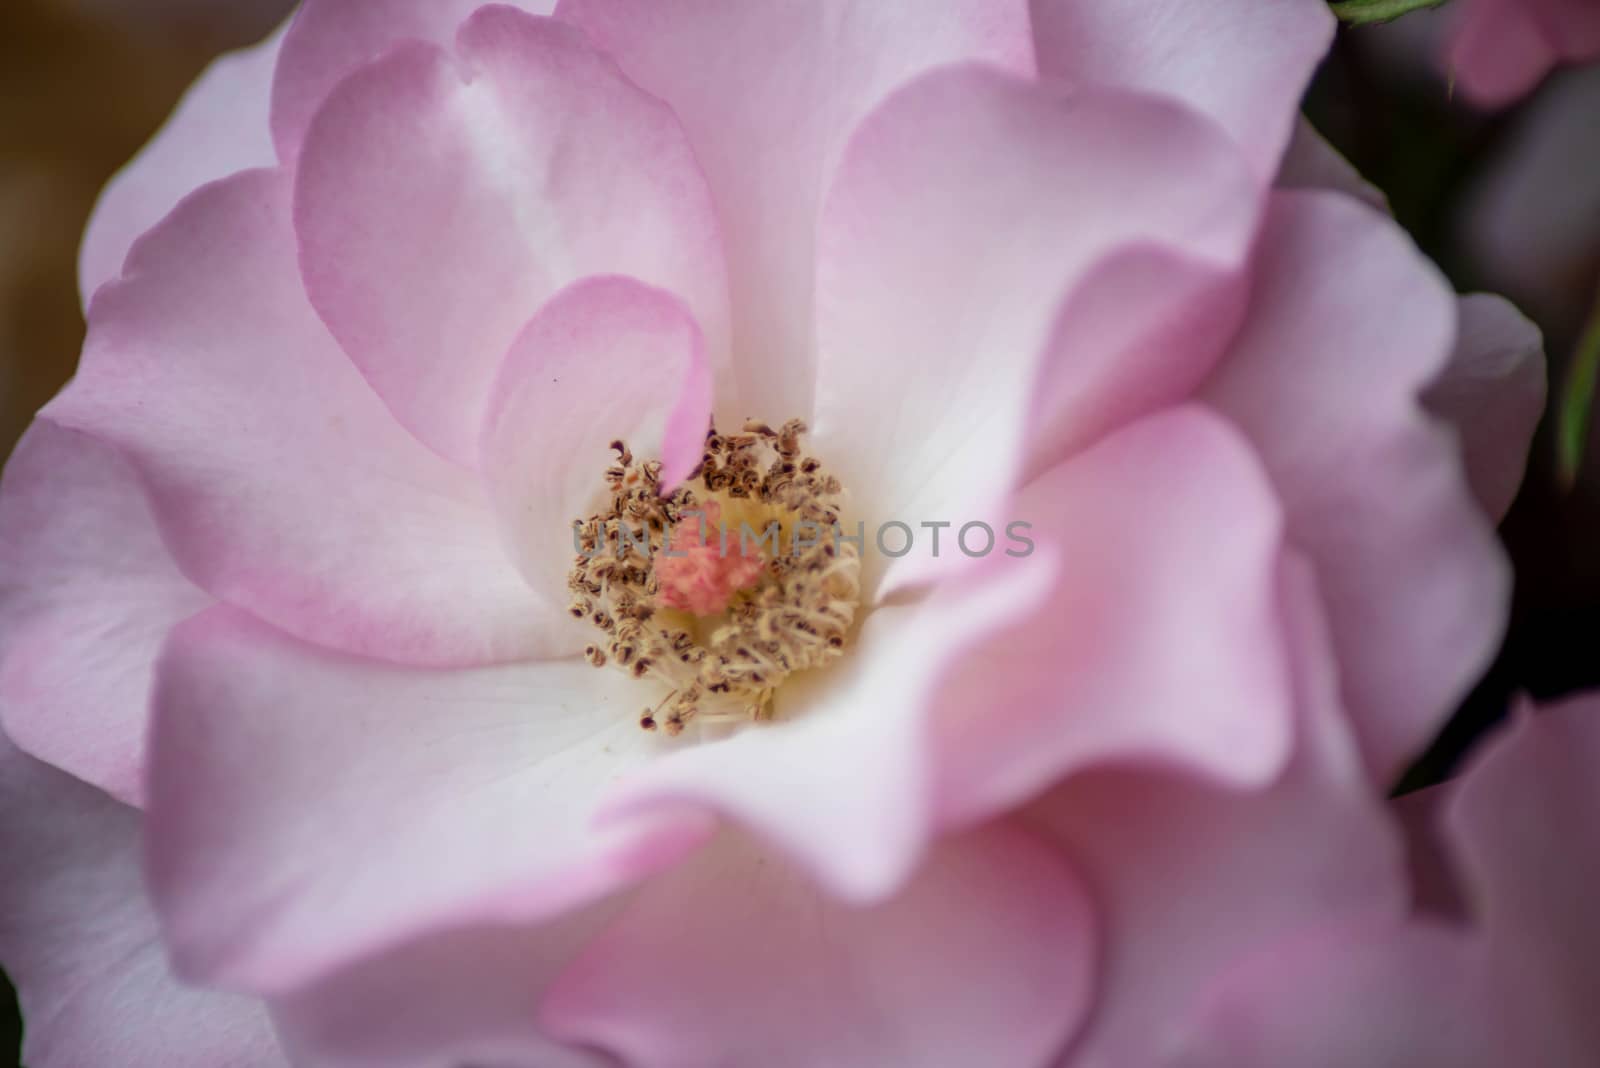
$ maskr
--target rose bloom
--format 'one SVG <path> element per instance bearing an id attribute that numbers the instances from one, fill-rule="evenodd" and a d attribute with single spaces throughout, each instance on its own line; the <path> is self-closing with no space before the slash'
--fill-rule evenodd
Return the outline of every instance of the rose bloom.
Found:
<path id="1" fill-rule="evenodd" d="M 77 379 L 40 415 L 7 468 L 0 507 L 5 866 L 0 955 L 20 988 L 31 1065 L 1078 1066 L 1157 1064 L 1210 1038 L 1211 1006 L 1234 967 L 1351 915 L 1402 926 L 1412 907 L 1406 846 L 1381 798 L 1485 665 L 1503 629 L 1509 576 L 1490 524 L 1514 494 L 1543 391 L 1538 334 L 1497 297 L 1457 298 L 1333 152 L 1296 119 L 1297 101 L 1334 28 L 1322 0 L 1221 5 L 999 0 L 566 0 L 553 12 L 435 0 L 309 0 L 280 35 L 209 70 L 153 145 L 107 188 L 83 246 L 89 334 Z M 714 553 L 690 535 L 675 558 L 599 551 L 600 537 L 626 521 L 676 533 L 694 506 L 726 519 L 865 526 L 865 542 Z M 973 549 L 1014 522 L 1029 523 L 1030 554 Z M 880 551 L 870 533 L 895 521 L 920 535 L 903 557 Z"/>
<path id="2" fill-rule="evenodd" d="M 1514 102 L 1536 87 L 1558 65 L 1600 59 L 1600 3 L 1595 0 L 1458 0 L 1446 53 L 1452 80 L 1468 99 L 1485 108 L 1497 108 Z"/>

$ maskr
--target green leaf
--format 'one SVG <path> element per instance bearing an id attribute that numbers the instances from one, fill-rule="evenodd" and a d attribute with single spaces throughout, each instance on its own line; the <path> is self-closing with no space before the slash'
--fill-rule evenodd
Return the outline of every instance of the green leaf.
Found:
<path id="1" fill-rule="evenodd" d="M 1570 489 L 1575 483 L 1583 458 L 1588 438 L 1597 381 L 1600 376 L 1600 294 L 1597 295 L 1596 303 L 1579 342 L 1560 401 L 1557 435 L 1558 457 L 1558 472 L 1563 486 Z"/>
<path id="2" fill-rule="evenodd" d="M 1353 25 L 1359 25 L 1388 22 L 1416 11 L 1442 6 L 1448 0 L 1343 0 L 1331 4 L 1332 11 L 1340 20 Z"/>

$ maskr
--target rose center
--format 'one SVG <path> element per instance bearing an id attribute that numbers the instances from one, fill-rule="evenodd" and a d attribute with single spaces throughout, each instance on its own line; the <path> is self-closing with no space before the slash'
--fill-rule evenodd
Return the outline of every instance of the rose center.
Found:
<path id="1" fill-rule="evenodd" d="M 579 522 L 579 554 L 569 577 L 574 617 L 587 620 L 605 635 L 586 649 L 587 659 L 598 668 L 610 664 L 666 686 L 666 696 L 640 713 L 640 727 L 679 735 L 687 724 L 770 719 L 774 693 L 790 675 L 824 665 L 843 653 L 859 602 L 859 543 L 842 536 L 839 524 L 840 483 L 801 448 L 804 423 L 793 419 L 777 430 L 753 420 L 734 436 L 708 432 L 701 464 L 692 476 L 668 494 L 660 493 L 660 461 L 637 461 L 623 441 L 612 443 L 619 459 L 604 474 L 610 493 L 609 509 Z"/>

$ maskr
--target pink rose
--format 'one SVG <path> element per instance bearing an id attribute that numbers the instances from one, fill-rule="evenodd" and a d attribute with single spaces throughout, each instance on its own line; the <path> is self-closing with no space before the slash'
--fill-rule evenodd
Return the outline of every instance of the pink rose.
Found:
<path id="1" fill-rule="evenodd" d="M 1468 98 L 1483 107 L 1499 107 L 1509 104 L 1533 89 L 1558 65 L 1600 58 L 1600 3 L 1595 0 L 1458 0 L 1460 9 L 1448 47 L 1448 63 L 1454 82 Z"/>
<path id="2" fill-rule="evenodd" d="M 459 0 L 308 0 L 285 33 L 208 71 L 161 136 L 107 190 L 83 248 L 90 331 L 78 377 L 43 413 L 7 469 L 0 513 L 6 804 L 1 957 L 17 975 L 35 1067 L 121 1065 L 1114 1065 L 1159 1063 L 1231 965 L 1347 914 L 1404 916 L 1406 871 L 1381 795 L 1483 668 L 1503 628 L 1508 576 L 1488 519 L 1510 503 L 1541 398 L 1538 335 L 1500 300 L 1456 297 L 1311 131 L 1295 128 L 1298 98 L 1333 29 L 1322 0 L 1118 3 L 564 0 L 553 16 Z M 863 542 L 713 559 L 697 534 L 675 560 L 575 559 L 614 520 L 678 530 L 696 503 L 763 522 L 863 525 Z"/>

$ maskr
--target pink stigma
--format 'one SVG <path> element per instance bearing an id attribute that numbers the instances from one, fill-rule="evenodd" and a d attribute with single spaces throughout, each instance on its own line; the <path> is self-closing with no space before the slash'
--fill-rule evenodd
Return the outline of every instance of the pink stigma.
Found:
<path id="1" fill-rule="evenodd" d="M 756 584 L 765 566 L 759 551 L 752 546 L 748 556 L 738 534 L 729 536 L 726 554 L 722 551 L 720 527 L 721 507 L 716 501 L 707 501 L 702 508 L 703 516 L 689 516 L 679 521 L 672 530 L 668 545 L 673 555 L 659 553 L 653 563 L 661 601 L 666 607 L 687 611 L 697 616 L 714 615 L 725 611 L 733 594 Z"/>

